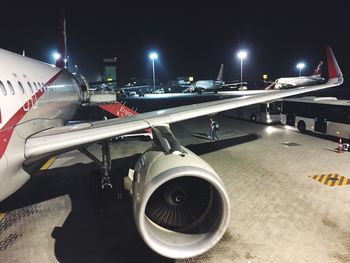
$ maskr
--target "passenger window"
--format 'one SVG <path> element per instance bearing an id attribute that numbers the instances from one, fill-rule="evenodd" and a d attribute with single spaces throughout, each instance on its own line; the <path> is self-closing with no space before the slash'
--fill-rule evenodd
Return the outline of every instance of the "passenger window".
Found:
<path id="1" fill-rule="evenodd" d="M 38 91 L 38 88 L 35 82 L 33 82 L 33 84 L 35 88 L 36 91 Z"/>
<path id="2" fill-rule="evenodd" d="M 16 94 L 15 93 L 14 89 L 10 81 L 7 81 L 7 84 L 12 95 Z"/>
<path id="3" fill-rule="evenodd" d="M 22 93 L 25 94 L 23 86 L 21 82 L 19 81 L 18 80 L 18 84 L 20 88 Z"/>
<path id="4" fill-rule="evenodd" d="M 4 85 L 2 81 L 0 81 L 0 88 L 2 92 L 6 97 L 7 93 L 7 92 Z"/>
<path id="5" fill-rule="evenodd" d="M 44 91 L 44 89 L 40 82 L 37 82 L 37 84 L 39 88 L 39 90 L 40 88 L 43 93 Z"/>
<path id="6" fill-rule="evenodd" d="M 34 93 L 33 90 L 33 89 L 29 81 L 27 83 L 29 88 L 30 88 L 32 95 Z"/>
<path id="7" fill-rule="evenodd" d="M 7 81 L 7 84 L 12 94 L 13 96 L 15 92 L 13 87 L 10 81 Z"/>

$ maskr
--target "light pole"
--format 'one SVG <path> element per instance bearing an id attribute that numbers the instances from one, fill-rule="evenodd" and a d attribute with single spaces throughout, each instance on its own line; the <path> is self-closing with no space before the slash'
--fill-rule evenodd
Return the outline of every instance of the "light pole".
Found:
<path id="1" fill-rule="evenodd" d="M 299 63 L 295 66 L 299 69 L 299 76 L 301 76 L 301 72 L 302 70 L 305 66 L 305 64 L 303 63 Z"/>
<path id="2" fill-rule="evenodd" d="M 243 61 L 247 56 L 248 55 L 246 51 L 242 50 L 240 50 L 237 54 L 238 58 L 240 59 L 241 67 L 241 87 L 242 89 L 243 71 Z"/>
<path id="3" fill-rule="evenodd" d="M 61 54 L 57 52 L 54 52 L 52 55 L 55 61 L 55 65 L 57 62 L 57 60 L 61 59 Z"/>
<path id="4" fill-rule="evenodd" d="M 149 57 L 152 61 L 153 77 L 153 91 L 155 91 L 155 73 L 154 60 L 158 58 L 158 54 L 154 52 L 150 53 Z"/>

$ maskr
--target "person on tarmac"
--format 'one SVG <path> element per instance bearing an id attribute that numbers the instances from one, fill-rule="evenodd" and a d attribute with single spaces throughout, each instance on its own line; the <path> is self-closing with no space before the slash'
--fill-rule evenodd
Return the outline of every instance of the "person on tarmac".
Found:
<path id="1" fill-rule="evenodd" d="M 219 140 L 219 136 L 217 134 L 218 128 L 219 130 L 219 126 L 218 122 L 217 122 L 212 118 L 210 118 L 210 126 L 208 138 L 212 140 Z"/>

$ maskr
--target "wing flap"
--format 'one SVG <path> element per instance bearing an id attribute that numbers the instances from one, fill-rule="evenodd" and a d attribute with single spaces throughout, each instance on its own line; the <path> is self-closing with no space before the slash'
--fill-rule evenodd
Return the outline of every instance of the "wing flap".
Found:
<path id="1" fill-rule="evenodd" d="M 49 154 L 55 154 L 71 150 L 80 148 L 86 145 L 106 139 L 144 129 L 149 127 L 148 123 L 142 120 L 126 120 L 129 119 L 124 117 L 125 121 L 121 122 L 122 119 L 117 119 L 102 121 L 81 125 L 73 125 L 73 127 L 65 126 L 61 128 L 53 128 L 37 134 L 27 139 L 25 147 L 25 156 L 27 160 L 36 159 L 47 156 Z"/>

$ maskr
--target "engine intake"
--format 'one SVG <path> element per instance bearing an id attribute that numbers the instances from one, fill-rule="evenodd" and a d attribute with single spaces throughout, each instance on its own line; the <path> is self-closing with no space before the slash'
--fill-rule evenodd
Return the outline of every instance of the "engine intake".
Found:
<path id="1" fill-rule="evenodd" d="M 192 257 L 202 254 L 214 246 L 224 234 L 229 222 L 230 209 L 229 198 L 219 177 L 211 167 L 203 160 L 188 150 L 182 147 L 181 154 L 166 153 L 156 148 L 151 148 L 142 155 L 136 165 L 132 192 L 134 216 L 137 227 L 144 241 L 156 252 L 166 257 L 179 259 Z"/>

